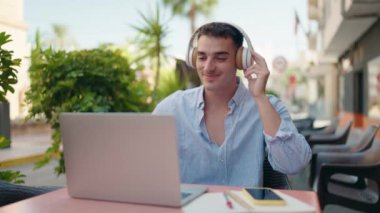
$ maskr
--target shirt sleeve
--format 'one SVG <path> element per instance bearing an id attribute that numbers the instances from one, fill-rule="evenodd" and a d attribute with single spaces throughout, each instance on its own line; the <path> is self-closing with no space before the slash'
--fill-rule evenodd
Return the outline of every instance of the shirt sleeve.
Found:
<path id="1" fill-rule="evenodd" d="M 157 115 L 174 115 L 176 104 L 175 105 L 176 95 L 177 97 L 179 92 L 178 91 L 174 93 L 165 98 L 159 103 L 157 105 L 153 111 L 152 114 Z"/>
<path id="2" fill-rule="evenodd" d="M 278 99 L 273 96 L 269 96 L 270 101 L 276 110 L 280 114 L 281 122 L 279 128 L 276 134 L 272 137 L 264 132 L 265 141 L 268 153 L 268 159 L 274 170 L 276 170 L 285 174 L 294 174 L 298 172 L 304 168 L 309 162 L 311 158 L 311 151 L 310 147 L 304 137 L 300 134 L 298 132 L 292 121 L 291 117 L 283 103 Z"/>

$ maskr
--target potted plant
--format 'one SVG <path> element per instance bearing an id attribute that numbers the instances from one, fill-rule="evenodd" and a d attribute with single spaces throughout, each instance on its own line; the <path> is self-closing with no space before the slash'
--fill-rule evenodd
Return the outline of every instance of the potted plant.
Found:
<path id="1" fill-rule="evenodd" d="M 10 147 L 10 123 L 9 108 L 9 104 L 6 98 L 7 92 L 14 92 L 13 85 L 17 83 L 17 71 L 14 67 L 20 65 L 21 59 L 12 59 L 13 51 L 4 49 L 3 45 L 11 41 L 10 36 L 4 32 L 0 32 L 0 148 Z"/>
<path id="2" fill-rule="evenodd" d="M 3 48 L 3 45 L 11 41 L 10 36 L 4 32 L 0 32 L 0 148 L 5 148 L 10 147 L 10 123 L 9 108 L 9 104 L 6 98 L 7 92 L 14 92 L 13 85 L 17 83 L 17 71 L 14 67 L 20 65 L 21 59 L 12 59 L 13 51 L 8 50 Z M 24 182 L 25 175 L 17 171 L 6 170 L 4 171 L 0 171 L 0 180 L 19 184 Z"/>

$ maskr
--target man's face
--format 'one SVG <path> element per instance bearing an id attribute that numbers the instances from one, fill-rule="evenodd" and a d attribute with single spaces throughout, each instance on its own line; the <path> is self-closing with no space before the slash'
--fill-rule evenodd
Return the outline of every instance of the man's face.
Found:
<path id="1" fill-rule="evenodd" d="M 236 66 L 235 57 L 237 49 L 234 44 L 232 39 L 228 38 L 207 36 L 202 35 L 198 40 L 197 55 L 196 62 L 196 66 L 199 77 L 204 86 L 205 90 L 212 91 L 225 91 L 229 89 L 235 89 L 236 81 Z"/>

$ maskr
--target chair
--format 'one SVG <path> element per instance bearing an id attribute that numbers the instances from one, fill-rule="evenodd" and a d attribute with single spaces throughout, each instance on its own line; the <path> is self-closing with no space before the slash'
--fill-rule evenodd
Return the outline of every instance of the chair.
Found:
<path id="1" fill-rule="evenodd" d="M 280 172 L 273 170 L 273 169 L 267 157 L 267 155 L 264 160 L 263 167 L 263 187 L 267 187 L 277 189 L 291 189 L 291 186 L 288 179 L 286 175 Z"/>
<path id="2" fill-rule="evenodd" d="M 370 125 L 367 129 L 366 131 L 361 137 L 360 141 L 354 145 L 349 146 L 349 145 L 344 144 L 336 145 L 315 145 L 312 150 L 313 153 L 312 156 L 310 167 L 309 184 L 310 187 L 312 187 L 315 179 L 316 165 L 316 160 L 318 153 L 329 152 L 351 153 L 362 152 L 367 150 L 371 147 L 374 140 L 377 132 L 379 128 L 379 126 L 374 125 Z"/>
<path id="3" fill-rule="evenodd" d="M 311 148 L 315 145 L 318 144 L 330 144 L 328 145 L 337 144 L 345 144 L 347 140 L 352 124 L 352 121 L 349 121 L 345 126 L 334 134 L 330 135 L 311 134 L 310 137 L 307 137 L 307 141 L 309 144 Z"/>
<path id="4" fill-rule="evenodd" d="M 0 181 L 0 207 L 9 204 L 39 195 L 52 191 L 59 189 L 59 187 L 35 187 L 22 185 L 14 184 L 2 181 Z"/>
<path id="5" fill-rule="evenodd" d="M 335 133 L 339 125 L 339 118 L 338 120 L 337 118 L 332 120 L 331 124 L 325 127 L 317 128 L 308 129 L 300 131 L 300 133 L 304 136 L 308 138 L 309 137 L 312 135 L 331 135 Z"/>
<path id="6" fill-rule="evenodd" d="M 316 119 L 312 117 L 308 117 L 306 118 L 298 119 L 294 119 L 293 122 L 299 133 L 300 132 L 305 130 L 309 130 L 313 128 L 313 124 L 315 120 Z"/>
<path id="7" fill-rule="evenodd" d="M 380 141 L 376 141 L 371 148 L 363 152 L 357 153 L 320 153 L 317 158 L 316 166 L 319 174 L 318 179 L 318 189 L 317 191 L 322 210 L 326 205 L 333 204 L 340 205 L 362 211 L 371 212 L 379 212 L 380 208 L 380 200 L 379 196 L 380 188 Z M 363 184 L 340 182 L 332 177 L 338 174 L 348 176 L 355 176 Z"/>

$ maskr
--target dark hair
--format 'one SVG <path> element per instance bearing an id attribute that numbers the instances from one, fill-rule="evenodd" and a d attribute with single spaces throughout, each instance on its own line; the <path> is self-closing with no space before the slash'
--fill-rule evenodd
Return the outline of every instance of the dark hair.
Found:
<path id="1" fill-rule="evenodd" d="M 218 22 L 213 22 L 204 25 L 198 29 L 197 39 L 198 39 L 203 35 L 216 37 L 231 38 L 237 48 L 241 47 L 243 43 L 243 35 L 240 31 L 230 24 Z"/>

